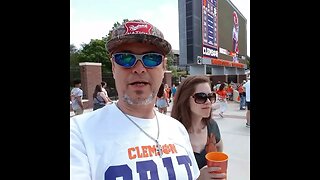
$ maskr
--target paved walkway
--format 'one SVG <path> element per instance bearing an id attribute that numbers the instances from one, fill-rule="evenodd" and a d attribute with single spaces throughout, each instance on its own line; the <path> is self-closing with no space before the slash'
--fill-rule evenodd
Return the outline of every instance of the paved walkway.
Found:
<path id="1" fill-rule="evenodd" d="M 228 180 L 250 180 L 250 128 L 245 127 L 246 120 L 245 115 L 247 110 L 239 110 L 239 103 L 233 101 L 229 101 L 227 110 L 224 114 L 224 118 L 221 118 L 218 114 L 220 110 L 215 110 L 213 114 L 214 114 L 214 118 L 217 122 L 219 126 L 224 146 L 224 151 L 229 155 L 228 168 Z M 171 102 L 168 111 L 167 115 L 170 115 L 172 104 Z M 92 109 L 86 109 L 84 113 L 92 111 Z M 70 116 L 73 116 L 75 114 L 72 112 L 70 112 Z"/>
<path id="2" fill-rule="evenodd" d="M 246 120 L 245 113 L 246 115 L 246 110 L 239 110 L 239 103 L 233 102 L 232 101 L 228 103 L 228 108 L 224 114 L 224 118 L 222 118 L 218 115 L 219 111 L 217 110 L 213 113 L 216 114 L 214 118 L 217 122 L 219 126 L 224 145 L 224 151 L 229 155 L 228 170 L 228 180 L 250 180 L 250 129 L 245 126 Z"/>

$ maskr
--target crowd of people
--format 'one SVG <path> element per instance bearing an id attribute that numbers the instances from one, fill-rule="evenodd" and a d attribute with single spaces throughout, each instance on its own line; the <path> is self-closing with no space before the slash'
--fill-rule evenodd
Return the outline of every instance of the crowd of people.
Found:
<path id="1" fill-rule="evenodd" d="M 71 107 L 75 114 L 76 115 L 78 115 L 83 114 L 84 110 L 84 104 L 82 100 L 83 98 L 83 91 L 81 88 L 81 81 L 79 80 L 74 80 L 74 86 L 71 91 L 70 94 L 70 103 Z M 107 104 L 109 103 L 113 103 L 113 101 L 109 98 L 107 90 L 106 91 L 107 83 L 103 81 L 101 83 L 96 85 L 94 89 L 93 96 L 93 111 L 94 111 L 103 107 Z"/>
<path id="2" fill-rule="evenodd" d="M 234 97 L 234 91 L 237 91 L 238 96 L 236 98 L 239 102 L 239 109 L 242 110 L 247 110 L 246 114 L 246 118 L 247 122 L 246 123 L 246 127 L 250 127 L 250 75 L 248 78 L 241 83 L 235 83 L 231 82 L 228 84 L 225 82 L 221 83 L 219 80 L 218 83 L 212 87 L 213 91 L 217 94 L 218 98 L 218 104 L 216 103 L 213 104 L 213 110 L 220 109 L 219 115 L 222 119 L 224 117 L 223 114 L 227 109 L 227 102 L 229 101 L 233 101 Z"/>
<path id="3" fill-rule="evenodd" d="M 83 104 L 81 100 L 83 95 L 80 82 L 75 82 L 75 88 L 71 90 L 72 108 L 78 114 L 70 119 L 70 158 L 71 168 L 70 179 L 74 180 L 85 179 L 159 179 L 163 180 L 170 179 L 196 179 L 200 180 L 215 179 L 226 179 L 227 174 L 214 172 L 221 168 L 217 166 L 207 167 L 205 157 L 206 153 L 214 151 L 223 151 L 223 142 L 218 124 L 212 116 L 212 106 L 217 100 L 220 104 L 220 115 L 223 119 L 223 114 L 227 108 L 227 100 L 231 98 L 230 90 L 222 83 L 212 91 L 212 85 L 209 78 L 203 75 L 189 76 L 176 87 L 174 83 L 172 87 L 162 82 L 167 63 L 166 55 L 172 50 L 169 42 L 165 40 L 161 31 L 151 24 L 142 20 L 131 20 L 123 23 L 112 31 L 110 40 L 106 43 L 106 48 L 111 57 L 112 70 L 119 99 L 114 104 L 104 91 L 105 82 L 97 85 L 93 94 L 94 102 L 94 111 L 83 114 Z M 173 101 L 171 115 L 167 115 L 167 109 L 171 101 Z M 250 96 L 246 96 L 249 111 L 250 103 Z M 250 85 L 244 85 L 245 91 L 250 90 Z M 250 120 L 246 123 L 250 126 Z"/>

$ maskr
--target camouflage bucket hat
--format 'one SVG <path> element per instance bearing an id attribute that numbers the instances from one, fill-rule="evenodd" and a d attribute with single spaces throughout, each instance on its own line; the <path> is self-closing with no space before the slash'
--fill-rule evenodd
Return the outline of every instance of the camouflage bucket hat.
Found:
<path id="1" fill-rule="evenodd" d="M 169 42 L 165 40 L 163 35 L 162 32 L 148 22 L 141 20 L 132 20 L 130 21 L 124 22 L 123 24 L 114 29 L 111 33 L 111 38 L 106 44 L 106 48 L 109 53 L 112 54 L 116 48 L 120 45 L 124 43 L 134 43 L 132 42 L 144 43 L 154 45 L 158 47 L 163 53 L 165 55 L 167 55 L 171 50 L 171 46 Z"/>

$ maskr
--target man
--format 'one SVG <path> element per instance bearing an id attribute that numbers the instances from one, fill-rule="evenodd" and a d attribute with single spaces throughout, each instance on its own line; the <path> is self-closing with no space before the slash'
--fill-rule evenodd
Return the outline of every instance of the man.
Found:
<path id="1" fill-rule="evenodd" d="M 246 95 L 244 94 L 246 94 L 244 90 L 243 84 L 245 84 L 246 81 L 244 79 L 243 83 L 240 84 L 239 85 L 238 90 L 240 98 L 240 104 L 239 102 L 240 108 L 240 110 L 245 110 L 246 102 L 245 97 L 246 99 Z"/>
<path id="2" fill-rule="evenodd" d="M 233 13 L 233 22 L 232 37 L 233 42 L 232 45 L 232 52 L 233 52 L 237 55 L 239 52 L 238 39 L 239 31 L 239 27 L 238 16 L 235 10 Z M 237 62 L 237 57 L 236 60 Z"/>
<path id="3" fill-rule="evenodd" d="M 243 86 L 245 88 L 246 98 L 245 96 L 246 100 L 247 110 L 246 114 L 246 118 L 247 122 L 246 123 L 246 127 L 250 128 L 250 77 L 249 75 L 248 80 Z"/>
<path id="4" fill-rule="evenodd" d="M 74 87 L 71 91 L 71 105 L 73 110 L 75 114 L 76 115 L 83 114 L 84 108 L 83 101 L 82 103 L 83 91 L 80 89 L 81 85 L 81 81 L 79 80 L 74 80 Z"/>
<path id="5" fill-rule="evenodd" d="M 124 179 L 128 180 L 147 179 L 159 179 L 163 180 L 174 179 L 196 179 L 200 173 L 191 146 L 187 131 L 181 123 L 169 116 L 160 113 L 154 110 L 156 96 L 164 75 L 166 64 L 165 56 L 171 51 L 171 45 L 163 38 L 163 34 L 154 26 L 143 20 L 126 21 L 111 32 L 111 38 L 106 45 L 107 50 L 111 56 L 112 69 L 119 100 L 115 103 L 107 105 L 100 109 L 72 118 L 70 123 L 71 129 L 71 180 L 107 180 Z"/>
<path id="6" fill-rule="evenodd" d="M 177 89 L 176 88 L 175 84 L 174 83 L 171 89 L 172 95 L 173 100 L 174 100 L 175 94 Z"/>

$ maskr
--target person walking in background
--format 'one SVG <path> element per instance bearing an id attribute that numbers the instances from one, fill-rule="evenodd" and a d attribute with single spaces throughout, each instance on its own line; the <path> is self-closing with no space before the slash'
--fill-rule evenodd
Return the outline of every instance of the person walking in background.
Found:
<path id="1" fill-rule="evenodd" d="M 246 98 L 246 103 L 247 107 L 246 118 L 247 122 L 246 123 L 246 127 L 250 127 L 250 77 L 248 77 L 248 81 L 242 86 L 245 88 Z"/>
<path id="2" fill-rule="evenodd" d="M 213 87 L 213 91 L 216 92 L 219 88 L 221 84 L 221 82 L 219 80 L 216 85 Z"/>
<path id="3" fill-rule="evenodd" d="M 166 84 L 164 85 L 165 93 L 169 103 L 171 103 L 171 88 L 167 85 L 169 84 Z"/>
<path id="4" fill-rule="evenodd" d="M 246 99 L 246 95 L 244 94 L 246 94 L 244 90 L 243 85 L 246 81 L 244 79 L 244 82 L 240 84 L 239 83 L 238 90 L 240 98 L 240 104 L 239 102 L 240 110 L 245 110 L 246 102 L 245 97 Z"/>
<path id="5" fill-rule="evenodd" d="M 175 85 L 174 83 L 171 89 L 173 102 L 174 102 L 175 95 L 177 90 Z"/>
<path id="6" fill-rule="evenodd" d="M 227 90 L 227 98 L 229 101 L 233 101 L 233 89 L 231 83 L 227 86 L 226 92 Z"/>
<path id="7" fill-rule="evenodd" d="M 162 83 L 159 88 L 157 95 L 156 101 L 156 105 L 158 109 L 159 112 L 165 114 L 167 113 L 167 108 L 169 105 L 169 104 L 166 93 L 168 93 L 165 90 L 165 85 Z"/>
<path id="8" fill-rule="evenodd" d="M 93 111 L 101 108 L 105 106 L 109 101 L 106 96 L 104 92 L 103 93 L 101 84 L 97 84 L 99 85 L 96 85 L 93 95 Z"/>
<path id="9" fill-rule="evenodd" d="M 167 180 L 172 179 L 183 180 L 187 179 L 194 180 L 198 178 L 200 174 L 192 149 L 188 133 L 183 125 L 175 119 L 167 115 L 160 113 L 154 109 L 157 94 L 163 79 L 167 64 L 166 56 L 172 50 L 169 42 L 164 39 L 162 32 L 148 22 L 141 20 L 128 20 L 113 29 L 110 33 L 110 38 L 106 45 L 107 52 L 111 55 L 112 72 L 119 99 L 116 103 L 109 104 L 96 111 L 89 112 L 81 116 L 75 116 L 70 119 L 70 180 L 107 180 L 124 179 L 129 180 L 152 179 Z"/>
<path id="10" fill-rule="evenodd" d="M 105 94 L 108 101 L 107 100 L 107 104 L 108 102 L 112 102 L 113 101 L 109 98 L 107 90 L 106 91 L 107 83 L 103 81 L 101 82 L 102 90 Z"/>
<path id="11" fill-rule="evenodd" d="M 216 93 L 217 93 L 218 97 L 218 99 L 220 106 L 220 112 L 219 114 L 222 119 L 224 117 L 223 114 L 226 110 L 227 108 L 227 102 L 226 97 L 227 99 L 227 93 L 225 89 L 226 85 L 225 83 L 222 83 L 219 87 Z"/>
<path id="12" fill-rule="evenodd" d="M 195 157 L 196 157 L 197 163 L 200 169 L 200 175 L 199 179 L 204 179 L 225 178 L 227 174 L 221 173 L 213 173 L 215 167 L 207 167 L 206 162 L 205 156 L 208 152 L 217 151 L 223 152 L 223 144 L 218 124 L 216 122 L 211 116 L 212 110 L 211 106 L 216 100 L 216 95 L 211 90 L 211 83 L 209 78 L 200 74 L 195 76 L 189 76 L 180 84 L 176 94 L 176 98 L 172 108 L 171 116 L 179 121 L 184 125 L 188 132 Z"/>
<path id="13" fill-rule="evenodd" d="M 82 101 L 83 95 L 83 91 L 84 90 L 80 89 L 81 85 L 81 81 L 79 80 L 74 80 L 74 87 L 71 91 L 70 95 L 71 99 L 71 105 L 73 110 L 75 114 L 76 115 L 83 114 L 84 110 L 84 106 Z"/>

